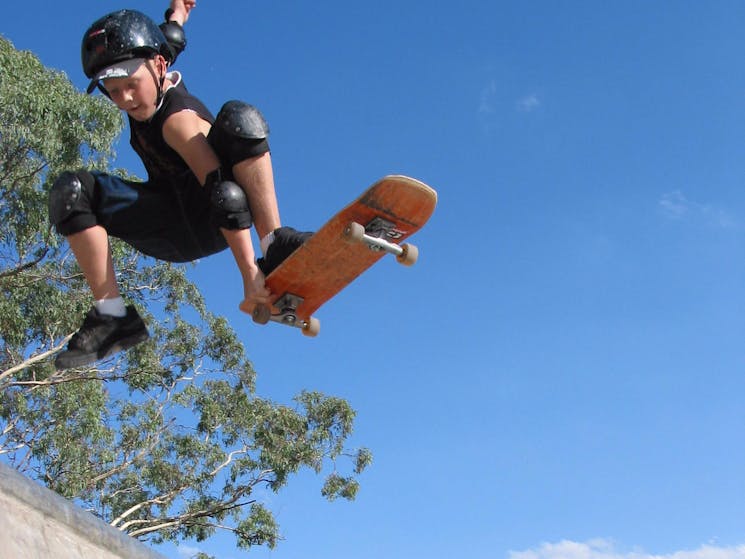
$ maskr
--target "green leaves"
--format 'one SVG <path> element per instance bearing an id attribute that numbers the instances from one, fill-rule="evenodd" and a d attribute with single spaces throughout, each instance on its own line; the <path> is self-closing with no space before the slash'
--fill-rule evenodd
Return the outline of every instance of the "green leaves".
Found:
<path id="1" fill-rule="evenodd" d="M 280 538 L 279 526 L 259 495 L 281 489 L 300 469 L 331 470 L 320 492 L 328 499 L 353 499 L 360 487 L 356 478 L 373 460 L 368 450 L 344 451 L 352 432 L 355 412 L 345 400 L 310 391 L 300 393 L 290 407 L 255 395 L 255 371 L 233 329 L 225 319 L 209 312 L 197 287 L 187 277 L 188 267 L 147 259 L 122 242 L 112 239 L 112 254 L 121 290 L 146 318 L 152 338 L 129 351 L 89 367 L 59 372 L 52 365 L 53 356 L 77 327 L 91 303 L 89 290 L 67 247 L 48 227 L 46 203 L 48 187 L 56 173 L 80 167 L 106 168 L 123 121 L 113 105 L 100 97 L 78 93 L 63 74 L 44 68 L 32 54 L 19 52 L 0 36 L 0 238 L 0 457 L 134 537 L 155 542 L 190 539 L 202 541 L 221 529 L 235 534 L 237 547 L 275 546 Z"/>
<path id="2" fill-rule="evenodd" d="M 62 171 L 90 165 L 104 166 L 113 152 L 111 145 L 123 126 L 122 117 L 112 105 L 99 97 L 80 95 L 63 73 L 46 69 L 32 53 L 16 51 L 8 41 L 0 37 L 0 120 L 0 179 L 3 205 L 0 209 L 0 219 L 4 225 L 0 234 L 0 243 L 12 246 L 22 261 L 39 255 L 38 250 L 44 243 L 56 244 L 56 240 L 50 237 L 46 220 L 46 192 L 39 186 Z"/>

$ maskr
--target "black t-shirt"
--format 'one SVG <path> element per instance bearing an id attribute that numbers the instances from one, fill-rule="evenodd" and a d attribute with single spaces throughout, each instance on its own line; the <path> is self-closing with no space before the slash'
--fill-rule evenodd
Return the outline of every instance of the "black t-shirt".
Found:
<path id="1" fill-rule="evenodd" d="M 214 123 L 214 117 L 201 101 L 190 94 L 183 83 L 180 74 L 173 72 L 167 76 L 176 83 L 165 92 L 160 108 L 152 118 L 145 122 L 137 121 L 128 116 L 131 134 L 130 143 L 143 162 L 148 174 L 148 180 L 152 183 L 171 183 L 184 181 L 184 175 L 192 173 L 187 164 L 176 151 L 169 146 L 163 137 L 163 125 L 167 118 L 173 114 L 183 110 L 192 110 L 209 123 Z"/>

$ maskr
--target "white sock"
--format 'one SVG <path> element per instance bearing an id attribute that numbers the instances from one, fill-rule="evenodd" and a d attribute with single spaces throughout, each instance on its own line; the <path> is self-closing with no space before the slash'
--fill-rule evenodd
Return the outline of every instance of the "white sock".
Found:
<path id="1" fill-rule="evenodd" d="M 120 297 L 96 300 L 94 304 L 97 311 L 101 314 L 118 317 L 122 317 L 126 315 L 126 307 L 121 296 Z"/>
<path id="2" fill-rule="evenodd" d="M 260 240 L 260 247 L 263 255 L 266 255 L 266 251 L 275 238 L 274 232 L 272 231 L 267 235 Z"/>

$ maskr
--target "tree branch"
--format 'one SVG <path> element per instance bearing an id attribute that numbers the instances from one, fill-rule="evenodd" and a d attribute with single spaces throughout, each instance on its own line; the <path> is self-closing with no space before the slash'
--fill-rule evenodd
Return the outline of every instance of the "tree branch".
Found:
<path id="1" fill-rule="evenodd" d="M 177 516 L 170 519 L 166 522 L 145 527 L 127 533 L 132 537 L 137 537 L 143 535 L 176 525 L 184 524 L 199 518 L 207 518 L 213 516 L 219 512 L 227 511 L 245 506 L 256 502 L 256 499 L 241 503 L 236 503 L 237 497 L 232 503 L 217 507 L 213 507 L 208 510 L 197 511 L 192 513 Z M 202 525 L 225 529 L 237 533 L 236 529 L 225 526 L 212 523 L 192 522 L 195 525 Z M 125 527 L 123 526 L 118 529 L 124 531 Z"/>
<path id="2" fill-rule="evenodd" d="M 54 346 L 48 350 L 30 358 L 15 366 L 0 373 L 0 380 L 1 380 L 38 362 L 43 360 L 61 350 L 69 341 L 74 334 L 70 334 L 61 341 L 58 345 Z"/>
<path id="3" fill-rule="evenodd" d="M 226 460 L 219 465 L 211 472 L 210 471 L 210 476 L 215 477 L 220 471 L 226 467 L 231 463 L 232 463 L 235 456 L 241 454 L 246 454 L 249 449 L 245 446 L 239 450 L 231 451 L 227 456 Z"/>

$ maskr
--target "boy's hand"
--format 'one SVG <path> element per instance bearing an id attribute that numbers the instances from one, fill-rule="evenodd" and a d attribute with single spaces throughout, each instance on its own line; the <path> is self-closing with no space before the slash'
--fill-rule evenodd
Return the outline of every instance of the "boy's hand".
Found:
<path id="1" fill-rule="evenodd" d="M 248 280 L 244 279 L 244 299 L 239 305 L 240 310 L 252 316 L 253 311 L 257 305 L 268 303 L 271 294 L 265 285 L 265 278 L 262 272 L 257 269 L 255 276 Z"/>
<path id="2" fill-rule="evenodd" d="M 171 0 L 170 5 L 170 9 L 172 13 L 170 17 L 170 21 L 176 21 L 183 26 L 188 19 L 190 11 L 196 6 L 196 0 Z"/>

